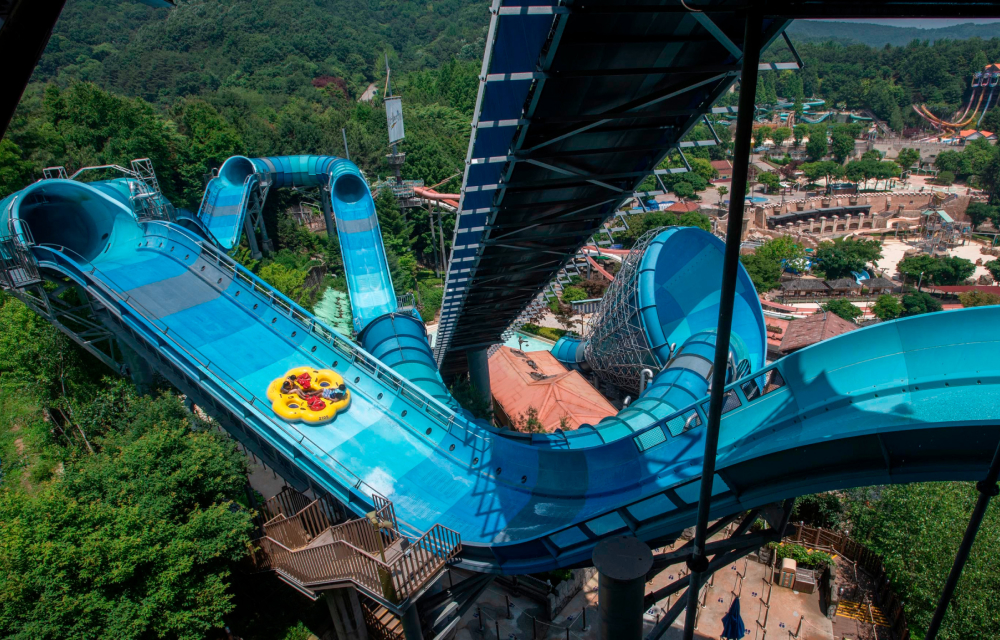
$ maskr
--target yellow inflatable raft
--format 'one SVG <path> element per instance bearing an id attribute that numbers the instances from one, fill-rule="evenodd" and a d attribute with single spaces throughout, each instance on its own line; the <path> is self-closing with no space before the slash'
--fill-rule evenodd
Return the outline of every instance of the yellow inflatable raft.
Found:
<path id="1" fill-rule="evenodd" d="M 267 396 L 272 403 L 272 410 L 279 416 L 288 421 L 302 421 L 315 424 L 325 423 L 333 419 L 338 412 L 346 408 L 350 402 L 350 392 L 346 391 L 342 400 L 333 401 L 322 397 L 318 392 L 328 389 L 335 389 L 344 382 L 343 378 L 334 371 L 326 369 L 317 369 L 306 366 L 291 369 L 282 377 L 274 380 L 268 385 Z M 317 393 L 315 397 L 302 397 L 298 392 Z M 283 392 L 286 381 L 289 383 Z"/>

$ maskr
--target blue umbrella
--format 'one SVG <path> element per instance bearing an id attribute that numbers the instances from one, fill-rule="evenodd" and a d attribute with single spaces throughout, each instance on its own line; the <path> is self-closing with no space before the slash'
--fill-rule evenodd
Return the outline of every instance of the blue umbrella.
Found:
<path id="1" fill-rule="evenodd" d="M 734 599 L 728 612 L 722 621 L 723 625 L 723 631 L 720 637 L 725 640 L 737 640 L 743 638 L 746 633 L 746 630 L 740 614 L 740 602 L 738 597 Z"/>

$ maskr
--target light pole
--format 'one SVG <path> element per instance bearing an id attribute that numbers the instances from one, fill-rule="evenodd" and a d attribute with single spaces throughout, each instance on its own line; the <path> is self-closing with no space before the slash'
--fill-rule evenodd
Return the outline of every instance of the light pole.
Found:
<path id="1" fill-rule="evenodd" d="M 921 291 L 922 279 L 924 272 L 920 272 L 920 277 L 918 281 L 918 292 Z"/>

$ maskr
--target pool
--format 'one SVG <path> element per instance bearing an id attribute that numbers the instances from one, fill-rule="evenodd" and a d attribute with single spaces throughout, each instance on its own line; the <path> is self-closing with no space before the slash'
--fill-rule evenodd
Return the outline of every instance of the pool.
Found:
<path id="1" fill-rule="evenodd" d="M 555 344 L 533 335 L 518 331 L 507 340 L 504 344 L 513 349 L 519 349 L 527 352 L 534 351 L 550 351 Z M 519 347 L 518 336 L 522 339 Z"/>
<path id="2" fill-rule="evenodd" d="M 749 201 L 754 204 L 761 204 L 769 202 L 768 198 L 763 197 L 759 196 L 752 196 L 754 197 L 747 196 L 744 200 Z M 730 200 L 727 199 L 723 201 L 725 204 L 729 204 Z"/>

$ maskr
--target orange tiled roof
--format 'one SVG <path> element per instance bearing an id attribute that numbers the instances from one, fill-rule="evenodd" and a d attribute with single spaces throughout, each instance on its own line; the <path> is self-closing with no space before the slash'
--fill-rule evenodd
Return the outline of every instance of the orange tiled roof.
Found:
<path id="1" fill-rule="evenodd" d="M 527 413 L 529 407 L 534 407 L 538 412 L 539 419 L 548 433 L 560 427 L 560 420 L 565 416 L 568 429 L 573 430 L 585 423 L 595 424 L 605 417 L 616 414 L 617 410 L 577 371 L 568 370 L 547 351 L 522 352 L 503 345 L 489 360 L 490 384 L 495 401 L 512 420 Z"/>
<path id="2" fill-rule="evenodd" d="M 685 203 L 679 202 L 668 207 L 667 211 L 678 213 L 682 213 L 700 210 L 700 204 L 693 202 L 687 202 Z"/>
<path id="3" fill-rule="evenodd" d="M 781 352 L 788 353 L 859 328 L 856 324 L 843 319 L 831 312 L 822 311 L 808 317 L 791 321 L 783 335 L 780 348 Z"/>

